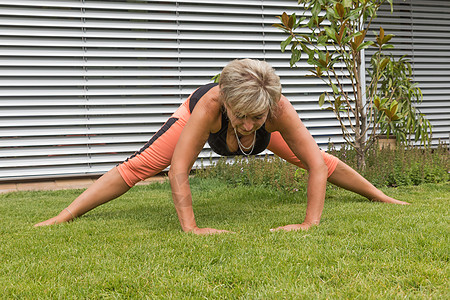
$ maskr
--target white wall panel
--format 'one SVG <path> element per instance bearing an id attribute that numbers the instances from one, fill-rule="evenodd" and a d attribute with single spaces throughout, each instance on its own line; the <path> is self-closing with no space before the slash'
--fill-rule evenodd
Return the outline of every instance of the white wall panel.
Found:
<path id="1" fill-rule="evenodd" d="M 332 113 L 318 109 L 317 99 L 325 88 L 321 81 L 305 77 L 310 67 L 304 62 L 300 62 L 297 69 L 289 69 L 289 53 L 280 53 L 280 43 L 286 36 L 272 25 L 283 11 L 291 13 L 298 10 L 297 1 L 255 0 L 250 1 L 224 0 L 219 2 L 203 0 L 129 1 L 56 0 L 50 1 L 0 0 L 0 181 L 51 177 L 91 175 L 103 173 L 132 154 L 148 141 L 184 99 L 200 85 L 207 83 L 231 60 L 237 58 L 250 58 L 265 59 L 275 67 L 282 80 L 284 94 L 289 98 L 321 147 L 326 148 L 329 138 L 336 143 L 342 142 L 339 126 Z M 422 110 L 434 113 L 430 117 L 442 135 L 449 117 L 447 84 L 435 78 L 449 78 L 448 65 L 448 28 L 435 29 L 426 21 L 439 16 L 444 27 L 450 25 L 448 17 L 438 7 L 446 1 L 432 1 L 430 9 L 417 1 L 418 8 L 413 15 L 419 21 L 407 26 L 414 29 L 416 74 L 425 85 L 423 89 L 427 98 Z M 405 22 L 392 22 L 392 29 L 402 33 L 399 51 L 412 51 L 411 41 L 413 33 L 404 29 Z M 207 160 L 212 156 L 207 145 L 199 157 Z M 407 7 L 399 18 L 412 18 Z M 442 41 L 428 45 L 433 39 Z"/>

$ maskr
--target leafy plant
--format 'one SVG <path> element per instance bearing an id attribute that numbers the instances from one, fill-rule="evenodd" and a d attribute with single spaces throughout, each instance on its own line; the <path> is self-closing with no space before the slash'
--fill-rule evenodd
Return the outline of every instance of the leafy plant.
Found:
<path id="1" fill-rule="evenodd" d="M 412 80 L 413 73 L 411 67 L 410 60 L 403 56 L 397 60 L 393 55 L 385 56 L 379 50 L 371 59 L 372 69 L 368 71 L 371 78 L 377 78 L 380 87 L 372 85 L 370 92 L 373 94 L 375 110 L 374 121 L 378 130 L 378 134 L 383 134 L 389 137 L 391 133 L 396 137 L 397 141 L 407 144 L 411 144 L 413 135 L 415 142 L 419 141 L 424 145 L 431 143 L 432 126 L 428 119 L 418 109 L 415 104 L 422 102 L 423 98 L 421 89 Z M 386 65 L 382 71 L 378 70 L 381 63 Z"/>
<path id="2" fill-rule="evenodd" d="M 395 62 L 382 52 L 393 47 L 389 42 L 394 35 L 386 34 L 381 26 L 374 42 L 366 40 L 367 32 L 381 5 L 386 2 L 390 4 L 392 9 L 393 0 L 298 0 L 303 9 L 303 14 L 299 19 L 294 12 L 291 16 L 284 12 L 279 18 L 282 24 L 273 24 L 289 35 L 280 45 L 283 53 L 290 44 L 291 53 L 290 66 L 295 66 L 304 52 L 308 57 L 306 62 L 314 67 L 310 70 L 313 76 L 322 79 L 330 88 L 319 96 L 319 105 L 330 104 L 325 108 L 334 112 L 340 124 L 345 141 L 356 150 L 359 168 L 364 169 L 366 152 L 375 144 L 377 135 L 383 132 L 392 132 L 406 138 L 409 132 L 419 128 L 418 138 L 429 141 L 427 131 L 431 126 L 421 114 L 417 120 L 417 112 L 411 100 L 421 100 L 421 91 L 410 81 L 410 66 L 402 59 Z M 364 50 L 372 46 L 378 48 L 372 59 L 373 70 L 369 84 L 365 87 L 365 70 L 362 63 Z M 405 79 L 400 83 L 393 82 L 399 78 Z"/>
<path id="3" fill-rule="evenodd" d="M 308 174 L 306 171 L 295 166 L 278 157 L 271 156 L 258 157 L 252 156 L 248 157 L 236 156 L 233 160 L 229 160 L 223 157 L 216 161 L 206 168 L 201 168 L 196 171 L 196 177 L 205 178 L 220 178 L 220 180 L 236 186 L 248 186 L 248 185 L 269 187 L 276 190 L 288 192 L 306 192 Z"/>
<path id="4" fill-rule="evenodd" d="M 357 162 L 355 150 L 346 145 L 342 146 L 340 149 L 336 149 L 333 144 L 329 144 L 328 152 L 336 156 L 361 173 L 361 175 L 376 186 L 380 187 L 385 186 L 394 186 L 417 185 L 428 183 L 444 183 L 450 181 L 450 167 L 449 144 L 440 144 L 435 148 L 426 148 L 422 149 L 417 147 L 400 146 L 395 149 L 389 149 L 376 147 L 372 147 L 367 153 L 366 160 L 367 167 L 363 170 L 357 169 Z"/>

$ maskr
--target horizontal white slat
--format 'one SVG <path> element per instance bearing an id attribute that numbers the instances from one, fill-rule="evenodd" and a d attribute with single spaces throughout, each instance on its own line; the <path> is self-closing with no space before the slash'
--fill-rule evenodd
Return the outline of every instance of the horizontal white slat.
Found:
<path id="1" fill-rule="evenodd" d="M 55 67 L 65 67 L 69 68 L 74 67 L 113 67 L 118 68 L 122 67 L 159 68 L 177 68 L 178 66 L 183 67 L 183 62 L 179 63 L 177 62 L 177 58 L 164 58 L 164 60 L 160 58 L 145 58 L 145 60 L 138 58 L 131 58 L 127 59 L 119 58 L 98 58 L 92 57 L 88 59 L 84 60 L 83 57 L 31 57 L 23 57 L 19 60 L 14 60 L 0 57 L 0 66 L 17 66 L 34 67 L 38 66 Z M 209 66 L 214 66 L 212 62 L 209 62 Z M 168 54 L 174 54 L 168 51 L 167 51 Z M 226 64 L 225 60 L 223 64 Z M 202 66 L 201 64 L 196 66 Z M 185 66 L 189 68 L 189 65 Z"/>
<path id="2" fill-rule="evenodd" d="M 128 107 L 107 107 L 103 108 L 97 107 L 89 107 L 88 109 L 84 107 L 68 109 L 63 108 L 31 109 L 3 109 L 0 113 L 0 117 L 18 117 L 37 116 L 35 117 L 44 116 L 62 116 L 66 115 L 70 116 L 77 115 L 84 115 L 88 116 L 93 115 L 125 115 L 148 114 L 150 118 L 151 115 L 170 114 L 174 112 L 177 106 L 158 106 L 148 107 L 130 106 Z"/>
<path id="3" fill-rule="evenodd" d="M 157 41 L 156 38 L 148 36 L 148 40 L 137 41 L 136 39 L 129 42 L 118 39 L 114 40 L 106 40 L 92 41 L 88 40 L 84 41 L 80 39 L 60 39 L 56 40 L 52 39 L 42 39 L 41 47 L 60 47 L 63 51 L 67 50 L 63 48 L 85 48 L 102 47 L 115 49 L 122 48 L 147 48 L 170 49 L 176 49 L 179 47 L 177 41 L 168 39 L 169 41 Z M 40 39 L 36 38 L 31 38 L 26 40 L 18 39 L 6 39 L 0 42 L 0 46 L 8 45 L 8 48 L 17 47 L 27 47 L 31 44 L 37 45 Z M 87 56 L 86 53 L 78 52 L 78 56 Z M 9 49 L 3 49 L 3 51 L 7 55 Z M 35 56 L 40 54 L 36 53 Z M 67 49 L 69 51 L 72 49 Z"/>
<path id="4" fill-rule="evenodd" d="M 33 146 L 44 146 L 67 145 L 79 145 L 102 144 L 135 143 L 144 143 L 148 141 L 153 134 L 154 133 L 148 134 L 127 134 L 105 135 L 98 136 L 96 135 L 88 135 L 58 136 L 51 136 L 43 138 L 35 137 L 25 137 L 18 139 L 8 139 L 0 141 L 1 145 L 18 147 Z"/>
<path id="5" fill-rule="evenodd" d="M 153 20 L 170 21 L 174 19 L 175 10 L 171 8 L 167 8 L 166 11 L 162 10 L 157 12 L 148 12 L 144 10 L 140 12 L 130 12 L 126 10 L 121 11 L 119 10 L 103 10 L 85 9 L 84 11 L 81 9 L 61 9 L 37 8 L 31 9 L 27 7 L 0 6 L 0 15 L 13 16 L 17 16 L 24 17 L 22 16 L 37 17 L 52 17 L 61 18 L 78 19 L 80 20 L 86 18 L 107 19 L 146 20 L 148 19 Z M 153 9 L 158 10 L 155 6 Z M 150 5 L 147 9 L 151 9 Z"/>
<path id="6" fill-rule="evenodd" d="M 79 86 L 92 87 L 99 86 L 103 87 L 114 86 L 147 86 L 151 85 L 158 86 L 178 86 L 178 78 L 153 78 L 152 81 L 142 78 L 126 78 L 114 77 L 110 79 L 106 79 L 93 77 L 88 78 L 72 77 L 74 78 L 62 77 L 47 78 L 43 77 L 19 77 L 21 78 L 7 79 L 0 78 L 0 87 L 29 86 L 45 87 L 46 86 L 62 87 L 69 86 Z"/>
<path id="7" fill-rule="evenodd" d="M 0 36 L 30 37 L 39 37 L 44 42 L 48 41 L 61 42 L 62 45 L 70 46 L 69 42 L 73 40 L 60 38 L 81 38 L 92 39 L 96 38 L 101 39 L 111 38 L 118 39 L 144 39 L 167 40 L 175 40 L 179 38 L 177 34 L 176 29 L 171 32 L 146 31 L 120 30 L 111 31 L 109 30 L 99 30 L 91 29 L 83 31 L 77 28 L 71 29 L 37 29 L 31 30 L 27 27 L 4 28 L 0 28 Z M 102 44 L 98 41 L 91 46 L 101 45 Z M 8 41 L 15 41 L 11 39 L 12 40 L 5 40 L 3 43 L 7 44 Z M 52 39 L 44 39 L 47 37 L 52 37 Z M 131 42 L 129 46 L 134 46 Z M 88 45 L 87 41 L 84 45 Z"/>
<path id="8" fill-rule="evenodd" d="M 86 90 L 81 86 L 78 88 L 72 88 L 56 87 L 52 89 L 31 87 L 24 90 L 20 90 L 11 88 L 2 88 L 2 96 L 16 96 L 20 97 L 29 96 L 33 97 L 37 95 L 44 96 L 98 96 L 115 95 L 113 96 L 122 95 L 128 95 L 132 96 L 137 95 L 170 95 L 179 94 L 179 90 L 172 88 L 162 89 L 162 88 L 126 87 L 114 89 L 104 88 L 91 88 Z"/>
<path id="9" fill-rule="evenodd" d="M 88 8 L 109 9 L 138 10 L 140 9 L 145 10 L 149 10 L 151 6 L 152 8 L 157 11 L 170 9 L 174 9 L 176 3 L 172 1 L 174 3 L 163 3 L 166 2 L 171 2 L 169 1 L 141 1 L 141 3 L 137 2 L 128 2 L 124 1 L 120 2 L 110 1 L 90 1 L 88 2 L 72 0 L 56 1 L 45 1 L 23 0 L 17 1 L 5 0 L 1 0 L 0 5 L 10 5 L 26 7 L 31 7 L 35 6 L 38 10 L 41 7 L 70 8 Z"/>
<path id="10" fill-rule="evenodd" d="M 143 49 L 133 51 L 129 49 L 124 49 L 120 51 L 116 51 L 113 49 L 106 49 L 102 50 L 92 49 L 88 52 L 83 49 L 57 47 L 53 48 L 36 47 L 36 49 L 32 49 L 31 47 L 24 48 L 20 47 L 9 47 L 0 49 L 0 56 L 13 56 L 18 57 L 22 56 L 33 57 L 73 57 L 88 58 L 92 57 L 103 58 L 123 58 L 127 57 L 140 58 L 170 58 L 178 54 L 177 48 L 172 48 L 173 43 L 167 43 L 159 42 L 162 44 L 154 51 L 150 51 Z M 167 48 L 169 49 L 158 50 L 162 48 Z"/>
<path id="11" fill-rule="evenodd" d="M 175 67 L 165 70 L 154 68 L 153 70 L 149 68 L 144 69 L 118 68 L 89 68 L 89 70 L 81 68 L 22 68 L 14 67 L 4 68 L 0 67 L 0 77 L 5 76 L 11 77 L 15 76 L 26 77 L 36 77 L 34 76 L 43 77 L 85 77 L 87 74 L 90 77 L 117 77 L 121 78 L 126 77 L 155 77 L 156 80 L 161 77 L 178 77 L 182 73 Z M 204 70 L 206 71 L 194 71 L 183 73 L 183 76 L 211 76 L 211 72 Z"/>
<path id="12" fill-rule="evenodd" d="M 12 118 L 2 117 L 0 120 L 0 126 L 3 127 L 2 133 L 5 135 L 9 132 L 9 136 L 14 136 L 14 130 L 20 130 L 21 127 L 36 127 L 40 126 L 45 127 L 50 127 L 49 130 L 55 126 L 61 127 L 62 126 L 83 126 L 110 125 L 114 125 L 121 129 L 122 124 L 128 124 L 132 126 L 136 124 L 141 124 L 141 126 L 148 126 L 145 124 L 162 124 L 171 116 L 168 114 L 164 115 L 160 114 L 154 115 L 143 115 L 142 113 L 139 115 L 109 115 L 101 116 L 91 115 L 88 119 L 86 115 L 79 116 L 49 117 L 30 118 L 26 119 L 18 117 L 10 117 Z"/>
<path id="13" fill-rule="evenodd" d="M 158 22 L 158 20 L 146 20 L 146 22 L 130 22 L 127 20 L 120 20 L 90 19 L 83 22 L 79 19 L 49 18 L 42 17 L 38 18 L 7 17 L 6 17 L 0 18 L 0 26 L 9 26 L 41 28 L 62 28 L 69 29 L 67 28 L 88 29 L 92 28 L 115 29 L 121 29 L 134 30 L 138 29 L 145 30 L 177 30 L 177 26 L 175 20 L 162 22 Z"/>
<path id="14" fill-rule="evenodd" d="M 83 97 L 75 98 L 55 98 L 55 99 L 44 97 L 28 97 L 22 98 L 16 97 L 14 98 L 0 97 L 0 107 L 17 107 L 32 106 L 36 107 L 45 106 L 56 106 L 60 107 L 71 106 L 109 105 L 124 105 L 124 98 L 105 97 L 101 97 L 91 98 L 87 99 Z M 165 105 L 170 104 L 180 104 L 180 97 L 160 96 L 154 97 L 149 96 L 137 97 L 127 97 L 126 105 L 154 105 L 164 103 Z"/>

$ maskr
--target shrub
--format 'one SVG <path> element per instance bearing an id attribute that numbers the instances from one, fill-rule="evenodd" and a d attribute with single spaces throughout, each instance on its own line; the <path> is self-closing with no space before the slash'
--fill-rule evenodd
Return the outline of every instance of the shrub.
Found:
<path id="1" fill-rule="evenodd" d="M 362 171 L 357 169 L 357 158 L 356 151 L 345 146 L 338 150 L 331 143 L 328 151 L 355 169 L 376 186 L 393 186 L 418 185 L 426 183 L 441 183 L 450 180 L 449 150 L 448 145 L 440 144 L 437 148 L 429 149 L 406 147 L 398 147 L 394 150 L 373 148 L 367 154 L 366 168 Z M 196 176 L 202 178 L 218 178 L 233 186 L 246 185 L 252 185 L 268 187 L 282 191 L 291 192 L 306 191 L 308 175 L 306 171 L 288 163 L 279 157 L 266 155 L 265 157 L 235 157 L 232 161 L 222 158 L 209 167 L 204 167 L 196 171 Z"/>
<path id="2" fill-rule="evenodd" d="M 384 148 L 380 150 L 378 147 L 374 147 L 367 153 L 367 166 L 365 170 L 357 170 L 366 178 L 376 186 L 393 186 L 416 185 L 427 183 L 441 183 L 449 180 L 449 173 L 450 168 L 449 161 L 449 150 L 448 145 L 441 144 L 435 149 L 428 148 L 427 149 L 403 146 L 399 146 L 394 150 Z M 354 151 L 344 146 L 341 149 L 337 150 L 330 144 L 329 152 L 347 163 L 354 168 L 356 168 L 356 160 Z"/>
<path id="3" fill-rule="evenodd" d="M 225 158 L 221 158 L 211 166 L 196 171 L 196 176 L 202 178 L 219 178 L 227 183 L 235 186 L 244 185 L 252 185 L 269 187 L 277 190 L 289 192 L 306 191 L 307 172 L 289 163 L 278 157 L 265 155 L 264 157 L 257 157 L 253 156 L 247 157 L 236 157 L 230 162 Z"/>

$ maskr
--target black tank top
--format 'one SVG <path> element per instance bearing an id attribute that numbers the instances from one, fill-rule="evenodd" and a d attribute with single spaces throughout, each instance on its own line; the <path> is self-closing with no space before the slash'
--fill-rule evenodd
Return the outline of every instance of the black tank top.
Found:
<path id="1" fill-rule="evenodd" d="M 238 150 L 232 153 L 228 148 L 226 141 L 229 120 L 225 111 L 223 110 L 222 114 L 221 127 L 219 131 L 215 133 L 211 133 L 208 139 L 208 143 L 213 151 L 218 154 L 224 156 L 228 156 L 245 155 L 238 147 Z M 270 141 L 271 134 L 265 130 L 265 124 L 256 131 L 256 140 L 254 148 L 251 154 L 254 155 L 260 153 L 266 149 Z M 217 83 L 211 83 L 203 86 L 197 89 L 191 96 L 189 104 L 189 108 L 191 113 L 202 96 L 208 92 L 213 87 L 217 86 Z"/>

